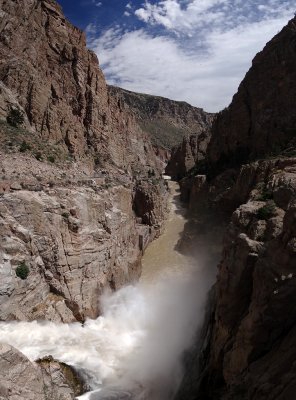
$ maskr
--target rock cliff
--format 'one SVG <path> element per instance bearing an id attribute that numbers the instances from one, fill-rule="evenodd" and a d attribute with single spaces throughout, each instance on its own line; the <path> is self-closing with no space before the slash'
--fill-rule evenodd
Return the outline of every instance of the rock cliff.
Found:
<path id="1" fill-rule="evenodd" d="M 295 17 L 277 34 L 253 60 L 252 65 L 241 84 L 230 105 L 218 115 L 213 127 L 211 141 L 209 145 L 208 154 L 209 163 L 214 174 L 220 173 L 221 169 L 239 165 L 243 162 L 270 155 L 278 155 L 284 150 L 295 148 L 296 124 L 296 113 L 293 105 L 296 99 L 295 78 L 296 80 L 295 60 L 296 56 L 295 52 L 296 22 Z"/>
<path id="2" fill-rule="evenodd" d="M 109 93 L 95 54 L 86 48 L 85 35 L 66 20 L 59 5 L 53 0 L 28 0 L 10 1 L 2 0 L 0 6 L 0 188 L 0 320 L 47 320 L 57 322 L 83 321 L 87 318 L 96 318 L 100 313 L 100 295 L 106 287 L 115 290 L 123 285 L 137 280 L 141 272 L 141 258 L 147 244 L 160 232 L 166 211 L 167 188 L 160 174 L 164 164 L 156 154 L 149 137 L 138 124 L 135 117 L 118 97 Z M 85 391 L 80 378 L 71 368 L 48 357 L 33 363 L 13 348 L 0 343 L 0 399 L 71 400 Z"/>
<path id="3" fill-rule="evenodd" d="M 19 107 L 24 113 L 27 127 L 36 140 L 43 140 L 57 146 L 75 159 L 85 159 L 96 160 L 100 165 L 109 164 L 128 169 L 133 165 L 149 166 L 154 161 L 150 153 L 151 145 L 131 115 L 123 112 L 121 103 L 109 95 L 103 74 L 99 67 L 96 55 L 86 48 L 84 33 L 70 24 L 63 15 L 61 9 L 54 0 L 25 0 L 17 2 L 5 1 L 1 3 L 0 47 L 1 51 L 0 70 L 1 89 L 0 116 L 5 119 L 11 107 Z"/>
<path id="4" fill-rule="evenodd" d="M 0 182 L 0 231 L 1 235 L 0 262 L 0 320 L 21 320 L 44 319 L 67 322 L 95 317 L 100 313 L 99 296 L 106 287 L 117 288 L 138 278 L 141 270 L 140 260 L 145 246 L 160 230 L 166 207 L 166 188 L 160 176 L 161 164 L 157 158 L 148 136 L 141 130 L 133 115 L 126 110 L 121 100 L 109 93 L 95 54 L 86 48 L 85 35 L 66 20 L 59 5 L 53 0 L 1 1 L 0 43 L 0 142 L 2 178 Z M 14 109 L 23 115 L 25 123 L 15 123 L 12 119 Z M 138 212 L 138 193 L 144 193 L 146 202 Z"/>
<path id="5" fill-rule="evenodd" d="M 177 399 L 258 400 L 267 399 L 294 400 L 296 376 L 293 364 L 296 356 L 295 328 L 296 312 L 293 300 L 295 295 L 296 235 L 295 204 L 296 200 L 295 113 L 293 106 L 296 96 L 295 74 L 296 58 L 295 46 L 296 32 L 296 17 L 255 57 L 252 66 L 229 107 L 219 114 L 214 124 L 205 162 L 201 167 L 197 164 L 194 175 L 180 180 L 183 199 L 189 202 L 190 223 L 180 244 L 184 251 L 194 249 L 198 237 L 208 235 L 213 241 L 210 245 L 222 248 L 215 287 L 202 336 L 187 359 L 187 369 Z"/>
<path id="6" fill-rule="evenodd" d="M 21 353 L 9 345 L 0 344 L 0 399 L 5 400 L 10 399 L 21 400 L 25 399 L 30 400 L 74 400 L 78 395 L 83 394 L 85 388 L 78 381 L 78 375 L 69 367 L 62 363 L 56 361 L 49 357 L 38 361 L 38 363 L 31 362 Z"/>
<path id="7" fill-rule="evenodd" d="M 83 320 L 87 317 L 96 317 L 99 313 L 99 296 L 105 287 L 110 286 L 114 289 L 137 279 L 140 273 L 140 260 L 143 250 L 140 245 L 140 238 L 144 235 L 153 236 L 159 227 L 164 216 L 164 208 L 160 195 L 166 196 L 166 190 L 161 181 L 154 185 L 147 177 L 146 184 L 146 195 L 150 202 L 150 207 L 145 210 L 152 218 L 145 218 L 135 214 L 133 208 L 137 201 L 138 187 L 123 171 L 116 180 L 107 174 L 94 178 L 75 175 L 71 169 L 67 171 L 67 179 L 58 179 L 58 174 L 65 174 L 65 168 L 61 171 L 56 167 L 49 166 L 52 177 L 34 183 L 21 173 L 28 162 L 30 167 L 24 172 L 31 174 L 43 167 L 43 163 L 24 156 L 17 156 L 17 161 L 21 167 L 16 180 L 12 182 L 0 200 L 1 260 L 1 294 L 0 298 L 1 310 L 0 315 L 2 320 L 13 319 L 25 320 L 40 319 L 68 322 L 76 319 Z M 16 274 L 20 265 L 26 265 L 30 273 L 24 280 Z M 7 163 L 11 163 L 13 156 L 3 156 L 0 164 L 8 171 Z"/>
<path id="8" fill-rule="evenodd" d="M 169 152 L 175 147 L 182 143 L 183 138 L 200 133 L 210 126 L 213 114 L 207 113 L 202 109 L 194 107 L 185 102 L 180 102 L 161 97 L 138 93 L 136 93 L 113 86 L 109 86 L 109 92 L 114 96 L 118 96 L 133 114 L 143 130 L 149 134 L 153 144 L 158 151 L 162 149 L 167 152 L 162 155 L 166 156 L 166 161 L 168 160 Z"/>
<path id="9" fill-rule="evenodd" d="M 211 125 L 211 118 L 208 118 L 207 125 L 201 131 L 197 130 L 196 133 L 189 136 L 184 136 L 181 144 L 173 148 L 170 159 L 165 169 L 165 172 L 174 179 L 179 180 L 187 175 L 189 171 L 193 169 L 199 162 L 205 159 L 207 147 L 209 143 L 211 135 L 210 127 Z"/>

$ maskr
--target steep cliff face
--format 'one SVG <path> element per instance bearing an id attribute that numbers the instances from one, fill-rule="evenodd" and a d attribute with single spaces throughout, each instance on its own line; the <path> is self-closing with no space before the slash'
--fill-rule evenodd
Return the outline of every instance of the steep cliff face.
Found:
<path id="1" fill-rule="evenodd" d="M 229 107 L 219 113 L 213 127 L 212 136 L 208 152 L 209 163 L 216 175 L 221 169 L 238 165 L 242 162 L 267 155 L 277 155 L 284 149 L 295 147 L 296 125 L 296 111 L 293 105 L 296 100 L 296 71 L 295 67 L 296 59 L 295 45 L 296 37 L 296 18 L 290 21 L 286 27 L 267 44 L 263 51 L 257 54 L 252 63 L 251 68 L 242 82 Z"/>
<path id="2" fill-rule="evenodd" d="M 103 74 L 99 67 L 96 55 L 86 48 L 84 33 L 70 24 L 63 15 L 61 9 L 54 0 L 36 0 L 12 2 L 4 0 L 1 4 L 0 47 L 1 52 L 0 69 L 1 90 L 0 117 L 5 118 L 11 106 L 18 105 L 25 113 L 27 126 L 35 136 L 60 146 L 76 159 L 89 157 L 99 159 L 100 165 L 111 164 L 124 168 L 130 167 L 131 163 L 145 165 L 153 164 L 150 152 L 151 148 L 149 141 L 145 142 L 145 136 L 132 117 L 123 112 L 122 107 L 108 92 Z"/>
<path id="3" fill-rule="evenodd" d="M 208 118 L 208 127 L 204 128 L 204 130 L 198 131 L 194 134 L 189 136 L 185 136 L 182 141 L 180 145 L 173 148 L 171 156 L 169 161 L 165 169 L 165 172 L 174 179 L 180 180 L 182 178 L 199 162 L 205 159 L 206 155 L 206 151 L 211 135 L 210 130 L 211 122 L 211 118 Z"/>
<path id="4" fill-rule="evenodd" d="M 0 229 L 1 237 L 0 260 L 0 320 L 14 319 L 21 320 L 44 319 L 67 322 L 96 316 L 100 313 L 99 296 L 106 287 L 117 288 L 138 278 L 141 271 L 140 260 L 146 243 L 159 232 L 166 209 L 166 188 L 160 176 L 161 165 L 147 136 L 136 123 L 134 116 L 126 112 L 121 101 L 109 94 L 95 54 L 86 49 L 84 34 L 66 21 L 58 4 L 54 0 L 5 1 L 1 1 L 0 43 L 0 116 L 1 178 L 0 185 Z M 26 118 L 23 126 L 10 126 L 5 120 L 16 107 Z M 138 192 L 144 192 L 146 203 L 140 213 L 136 210 Z"/>
<path id="5" fill-rule="evenodd" d="M 194 107 L 185 102 L 180 102 L 161 97 L 144 94 L 136 93 L 113 86 L 109 86 L 109 92 L 113 95 L 119 96 L 136 118 L 142 129 L 150 135 L 153 144 L 157 149 L 162 148 L 170 152 L 174 147 L 180 144 L 185 136 L 193 135 L 207 129 L 212 119 L 213 114 L 207 113 L 202 109 Z"/>
<path id="6" fill-rule="evenodd" d="M 0 344 L 0 399 L 8 399 L 12 398 L 16 400 L 30 399 L 31 400 L 73 400 L 78 396 L 82 394 L 86 391 L 83 384 L 79 383 L 77 373 L 70 367 L 56 361 L 49 357 L 38 361 L 38 363 L 31 362 L 21 353 L 12 347 L 7 345 Z"/>
<path id="7" fill-rule="evenodd" d="M 198 396 L 211 399 L 293 399 L 287 393 L 295 388 L 288 382 L 296 380 L 290 361 L 296 356 L 290 334 L 294 327 L 296 312 L 292 300 L 295 294 L 294 269 L 296 260 L 295 239 L 296 158 L 281 158 L 266 161 L 262 160 L 244 166 L 238 170 L 229 170 L 209 183 L 201 176 L 196 176 L 192 182 L 190 208 L 192 216 L 197 215 L 199 221 L 188 226 L 182 245 L 186 250 L 191 237 L 199 233 L 200 227 L 205 225 L 208 236 L 219 222 L 220 239 L 224 236 L 216 286 L 216 301 L 211 310 L 204 340 L 198 347 L 196 359 L 191 359 L 178 399 L 194 399 Z M 212 245 L 219 244 L 219 234 L 216 238 L 211 235 L 211 239 L 217 240 Z M 196 239 L 192 240 L 191 246 L 196 246 Z"/>
<path id="8" fill-rule="evenodd" d="M 78 319 L 83 320 L 87 317 L 95 318 L 99 313 L 99 297 L 105 287 L 118 288 L 127 283 L 135 281 L 140 275 L 140 260 L 143 250 L 140 246 L 140 237 L 149 233 L 155 224 L 160 224 L 163 217 L 161 202 L 156 195 L 151 202 L 149 211 L 154 215 L 153 221 L 146 219 L 142 225 L 142 219 L 137 220 L 133 209 L 133 184 L 119 175 L 117 183 L 111 180 L 109 184 L 100 184 L 101 179 L 82 179 L 78 182 L 53 185 L 40 185 L 34 190 L 28 190 L 13 184 L 14 189 L 4 195 L 0 203 L 1 215 L 0 220 L 1 242 L 1 292 L 0 301 L 1 309 L 0 316 L 2 320 L 15 319 L 23 320 L 40 319 L 68 322 Z M 18 275 L 18 269 L 25 264 L 29 272 L 25 279 Z M 159 186 L 157 190 L 158 197 L 161 190 Z M 165 187 L 162 194 L 166 195 Z M 155 205 L 158 200 L 159 208 Z"/>
<path id="9" fill-rule="evenodd" d="M 203 165 L 209 175 L 196 175 L 181 180 L 182 198 L 188 201 L 191 218 L 181 244 L 184 250 L 197 245 L 193 235 L 208 235 L 215 240 L 212 245 L 222 245 L 213 305 L 208 315 L 202 338 L 197 342 L 195 350 L 188 358 L 187 369 L 177 399 L 215 399 L 219 400 L 276 399 L 289 400 L 294 398 L 296 377 L 294 362 L 296 354 L 295 330 L 296 312 L 293 299 L 295 295 L 296 235 L 295 205 L 296 199 L 295 116 L 294 103 L 296 91 L 295 79 L 296 55 L 294 43 L 296 20 L 295 17 L 255 58 L 251 69 L 242 83 L 230 106 L 220 114 L 214 123 L 213 134 L 207 153 L 207 165 Z M 260 155 L 261 159 L 246 164 L 246 158 Z M 210 236 L 218 228 L 220 235 Z M 223 243 L 219 242 L 224 235 Z"/>
<path id="10" fill-rule="evenodd" d="M 296 34 L 296 21 L 294 17 L 279 34 L 275 36 L 253 60 L 252 65 L 241 84 L 230 105 L 214 117 L 210 118 L 209 124 L 205 127 L 201 138 L 199 135 L 185 139 L 173 152 L 167 168 L 167 173 L 180 180 L 187 172 L 202 160 L 206 159 L 208 176 L 214 177 L 227 168 L 238 168 L 241 164 L 267 156 L 276 156 L 281 154 L 294 155 L 296 146 L 296 113 L 293 105 L 296 100 L 296 88 L 294 83 L 296 78 L 295 66 L 296 58 L 295 46 Z M 205 158 L 205 148 L 207 150 Z"/>

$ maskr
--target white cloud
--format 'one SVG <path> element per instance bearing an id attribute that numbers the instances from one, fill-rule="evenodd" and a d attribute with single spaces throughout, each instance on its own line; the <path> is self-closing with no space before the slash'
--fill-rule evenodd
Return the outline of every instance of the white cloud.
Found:
<path id="1" fill-rule="evenodd" d="M 94 0 L 92 0 L 92 2 L 95 6 L 100 7 L 102 6 L 102 2 Z"/>
<path id="2" fill-rule="evenodd" d="M 125 31 L 118 27 L 109 29 L 97 39 L 90 42 L 91 46 L 97 53 L 108 82 L 135 91 L 144 92 L 185 101 L 210 111 L 217 111 L 228 105 L 240 82 L 250 66 L 253 57 L 286 23 L 293 14 L 287 1 L 265 0 L 264 9 L 258 0 L 210 0 L 186 1 L 186 7 L 181 8 L 181 2 L 176 0 L 163 0 L 154 5 L 147 1 L 143 7 L 137 10 L 137 17 L 151 27 Z M 254 14 L 238 13 L 236 8 L 252 2 Z M 235 8 L 231 16 L 224 18 L 224 14 L 229 12 L 229 7 Z M 204 12 L 208 18 L 205 24 L 200 17 Z M 156 24 L 162 27 L 161 31 L 152 29 Z"/>
<path id="3" fill-rule="evenodd" d="M 89 23 L 85 29 L 85 32 L 90 42 L 95 39 L 96 34 L 97 30 L 96 25 L 92 23 L 90 23 L 90 25 Z"/>
<path id="4" fill-rule="evenodd" d="M 183 34 L 201 29 L 211 29 L 214 25 L 216 30 L 219 29 L 223 30 L 237 26 L 239 22 L 258 22 L 263 19 L 272 18 L 294 8 L 293 0 L 265 0 L 265 4 L 262 4 L 257 0 L 169 0 L 163 0 L 155 2 L 146 1 L 144 5 L 135 11 L 135 15 L 141 20 L 150 25 L 159 25 L 169 30 Z"/>
<path id="5" fill-rule="evenodd" d="M 131 16 L 130 12 L 126 11 L 125 11 L 123 15 L 127 17 Z"/>

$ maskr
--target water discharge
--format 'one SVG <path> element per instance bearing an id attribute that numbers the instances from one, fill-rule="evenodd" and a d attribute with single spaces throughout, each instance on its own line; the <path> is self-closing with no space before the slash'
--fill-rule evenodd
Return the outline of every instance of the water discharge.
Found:
<path id="1" fill-rule="evenodd" d="M 0 324 L 0 342 L 9 343 L 21 351 L 32 360 L 48 355 L 75 367 L 88 381 L 91 391 L 80 399 L 135 399 L 164 400 L 172 398 L 182 375 L 182 354 L 191 344 L 198 325 L 202 319 L 206 294 L 211 282 L 209 274 L 198 265 L 198 261 L 181 255 L 174 249 L 184 227 L 185 221 L 182 208 L 179 202 L 176 183 L 170 182 L 171 194 L 171 210 L 162 236 L 154 241 L 147 249 L 143 261 L 143 272 L 140 282 L 134 286 L 128 286 L 114 293 L 106 293 L 102 298 L 103 314 L 95 320 L 87 320 L 83 327 L 80 323 L 68 324 L 58 324 L 47 322 L 13 322 Z"/>

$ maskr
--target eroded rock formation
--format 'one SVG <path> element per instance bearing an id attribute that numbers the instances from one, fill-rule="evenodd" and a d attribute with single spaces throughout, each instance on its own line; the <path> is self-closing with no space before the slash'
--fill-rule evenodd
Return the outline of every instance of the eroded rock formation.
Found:
<path id="1" fill-rule="evenodd" d="M 213 135 L 208 148 L 206 162 L 200 170 L 206 171 L 207 176 L 200 174 L 197 162 L 196 175 L 185 178 L 181 181 L 183 199 L 189 202 L 189 211 L 191 218 L 181 245 L 184 251 L 196 245 L 196 238 L 207 235 L 212 238 L 217 226 L 220 233 L 213 244 L 222 246 L 215 291 L 202 336 L 187 361 L 187 369 L 177 399 L 258 400 L 267 399 L 291 400 L 295 397 L 296 373 L 294 366 L 295 354 L 295 332 L 296 310 L 294 303 L 296 285 L 295 276 L 296 254 L 295 249 L 296 235 L 295 204 L 296 198 L 295 113 L 292 105 L 296 98 L 295 74 L 296 58 L 295 46 L 296 32 L 295 17 L 255 58 L 252 66 L 229 107 L 218 115 L 213 127 Z"/>
<path id="2" fill-rule="evenodd" d="M 36 363 L 32 362 L 21 353 L 9 345 L 0 344 L 0 399 L 5 400 L 10 399 L 21 400 L 25 399 L 30 400 L 73 400 L 85 391 L 84 387 L 75 371 L 70 367 L 65 364 L 58 362 L 49 357 L 40 360 Z"/>
<path id="3" fill-rule="evenodd" d="M 155 160 L 151 155 L 151 144 L 134 120 L 133 116 L 123 112 L 122 105 L 108 93 L 104 77 L 99 67 L 96 55 L 86 48 L 85 34 L 70 24 L 65 18 L 59 5 L 53 0 L 37 0 L 13 2 L 4 0 L 1 5 L 0 46 L 1 53 L 0 68 L 1 92 L 0 99 L 0 116 L 5 119 L 11 106 L 17 106 L 24 111 L 27 127 L 36 138 L 57 145 L 75 159 L 98 159 L 100 166 L 107 164 L 129 169 L 131 165 L 154 166 Z"/>
<path id="4" fill-rule="evenodd" d="M 137 222 L 132 209 L 133 200 L 131 188 L 118 184 L 106 189 L 97 185 L 95 179 L 90 184 L 86 181 L 84 185 L 69 187 L 46 188 L 40 191 L 20 190 L 4 195 L 1 202 L 1 223 L 2 247 L 1 260 L 3 267 L 1 274 L 1 319 L 14 319 L 27 320 L 45 318 L 50 320 L 68 322 L 76 319 L 82 320 L 88 317 L 96 317 L 99 313 L 99 296 L 107 285 L 115 289 L 129 282 L 135 281 L 140 275 L 140 259 L 142 252 L 139 246 L 139 233 L 137 229 Z M 24 263 L 30 271 L 26 280 L 17 276 L 17 267 Z M 154 222 L 159 221 L 156 216 Z M 151 208 L 155 206 L 152 201 Z"/>
<path id="5" fill-rule="evenodd" d="M 98 316 L 100 312 L 99 297 L 105 287 L 117 288 L 138 278 L 141 270 L 140 263 L 143 248 L 160 230 L 166 207 L 166 189 L 160 177 L 162 164 L 156 156 L 150 140 L 135 121 L 135 117 L 124 110 L 124 105 L 109 93 L 95 54 L 86 48 L 85 35 L 66 20 L 59 5 L 53 0 L 1 1 L 0 43 L 0 84 L 0 131 L 2 179 L 0 185 L 0 226 L 1 240 L 0 263 L 0 320 L 23 320 L 42 319 L 67 322 Z M 11 126 L 4 120 L 15 107 L 23 113 L 25 121 L 23 126 Z M 134 205 L 140 189 L 147 200 L 140 215 L 136 213 Z"/>
<path id="6" fill-rule="evenodd" d="M 213 173 L 217 174 L 223 169 L 237 166 L 241 163 L 256 158 L 269 155 L 278 155 L 284 150 L 295 147 L 295 139 L 296 113 L 293 105 L 295 101 L 295 81 L 296 77 L 295 62 L 296 19 L 294 18 L 277 34 L 253 60 L 252 65 L 241 84 L 230 105 L 218 115 L 213 127 L 212 136 L 208 151 L 208 159 Z"/>
<path id="7" fill-rule="evenodd" d="M 211 135 L 210 131 L 211 121 L 209 117 L 208 127 L 203 130 L 198 131 L 194 134 L 189 136 L 185 136 L 182 141 L 181 145 L 174 147 L 172 151 L 171 157 L 166 167 L 165 172 L 174 179 L 179 180 L 187 175 L 188 172 L 194 168 L 196 164 L 205 159 L 207 147 L 209 143 Z"/>
<path id="8" fill-rule="evenodd" d="M 113 86 L 109 86 L 109 91 L 113 96 L 117 96 L 122 102 L 132 113 L 144 131 L 148 133 L 156 150 L 165 161 L 168 161 L 169 156 L 172 149 L 182 143 L 183 138 L 193 136 L 207 130 L 211 123 L 213 118 L 213 114 L 207 113 L 201 108 L 194 107 L 185 102 L 181 102 L 172 100 L 158 96 L 136 93 Z"/>
<path id="9" fill-rule="evenodd" d="M 47 320 L 57 322 L 83 321 L 87 318 L 96 318 L 100 313 L 100 295 L 105 288 L 117 289 L 123 285 L 137 280 L 141 272 L 141 257 L 146 246 L 160 231 L 166 211 L 167 189 L 160 175 L 164 163 L 157 156 L 149 138 L 119 99 L 109 93 L 95 54 L 86 48 L 85 35 L 66 20 L 59 5 L 54 0 L 4 1 L 0 4 L 0 167 L 2 174 L 0 185 L 0 320 Z M 79 377 L 71 368 L 48 357 L 33 363 L 15 349 L 0 344 L 0 399 L 72 400 L 84 390 Z M 24 124 L 12 121 L 13 109 L 24 116 Z M 141 210 L 137 207 L 139 192 L 146 198 Z"/>

